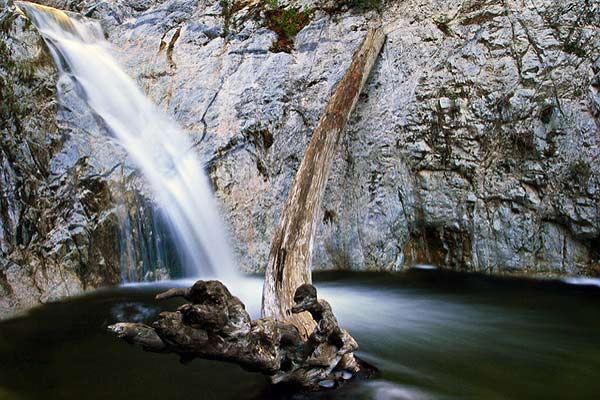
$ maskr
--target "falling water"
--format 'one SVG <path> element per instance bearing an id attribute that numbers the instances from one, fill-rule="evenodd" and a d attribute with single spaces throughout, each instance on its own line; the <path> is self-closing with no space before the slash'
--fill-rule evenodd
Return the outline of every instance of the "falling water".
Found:
<path id="1" fill-rule="evenodd" d="M 234 274 L 235 269 L 231 254 L 227 245 L 224 232 L 203 166 L 194 152 L 190 151 L 191 145 L 182 131 L 164 116 L 145 96 L 130 77 L 124 72 L 110 54 L 100 26 L 96 21 L 72 18 L 60 10 L 25 2 L 17 2 L 45 39 L 61 75 L 67 75 L 72 79 L 81 97 L 104 123 L 108 131 L 127 151 L 149 183 L 184 255 L 184 269 L 187 276 L 212 275 L 225 278 Z"/>

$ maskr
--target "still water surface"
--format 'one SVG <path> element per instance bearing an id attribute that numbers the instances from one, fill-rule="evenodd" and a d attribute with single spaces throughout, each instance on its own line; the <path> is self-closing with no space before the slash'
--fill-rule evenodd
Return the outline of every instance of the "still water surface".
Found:
<path id="1" fill-rule="evenodd" d="M 493 279 L 481 276 L 451 273 L 438 270 L 411 270 L 400 274 L 373 274 L 343 273 L 316 275 L 315 280 L 321 296 L 330 301 L 342 325 L 353 334 L 361 346 L 360 355 L 381 369 L 379 375 L 370 381 L 353 382 L 338 390 L 295 397 L 313 399 L 600 399 L 600 287 L 544 281 Z M 262 377 L 225 363 L 197 360 L 188 365 L 181 365 L 176 356 L 147 353 L 118 340 L 104 330 L 107 325 L 121 320 L 152 321 L 162 309 L 176 308 L 181 302 L 174 300 L 160 303 L 153 300 L 155 294 L 169 286 L 186 284 L 181 281 L 106 289 L 78 298 L 37 308 L 23 317 L 0 323 L 0 399 L 253 399 L 290 398 L 289 394 L 275 393 L 269 390 Z M 260 278 L 247 278 L 243 284 L 229 283 L 230 290 L 245 301 L 254 318 L 260 310 Z"/>

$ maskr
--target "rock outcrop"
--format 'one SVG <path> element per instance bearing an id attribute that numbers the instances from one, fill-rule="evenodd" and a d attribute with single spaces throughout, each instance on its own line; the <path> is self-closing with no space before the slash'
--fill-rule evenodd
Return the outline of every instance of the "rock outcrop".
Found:
<path id="1" fill-rule="evenodd" d="M 255 0 L 148 0 L 80 2 L 49 0 L 42 3 L 80 12 L 100 20 L 123 65 L 149 95 L 188 131 L 198 152 L 204 157 L 231 233 L 241 267 L 250 272 L 264 269 L 275 227 L 294 175 L 321 112 L 370 24 L 383 23 L 389 37 L 354 115 L 328 185 L 315 250 L 315 269 L 396 270 L 415 263 L 429 263 L 462 270 L 504 273 L 600 275 L 600 192 L 598 135 L 600 114 L 600 12 L 598 2 L 585 0 L 481 1 L 405 0 L 377 1 L 280 1 L 278 8 L 303 17 L 284 27 L 272 3 Z M 10 55 L 0 67 L 2 90 L 2 174 L 0 308 L 23 306 L 119 281 L 120 214 L 150 219 L 151 202 L 122 151 L 108 142 L 96 120 L 83 109 L 68 81 L 56 82 L 56 72 L 37 35 L 7 0 L 1 0 L 2 51 Z M 66 96 L 56 104 L 55 86 Z M 126 193 L 124 203 L 108 193 Z M 125 206 L 129 200 L 142 206 Z"/>
<path id="2" fill-rule="evenodd" d="M 157 103 L 174 116 L 190 133 L 204 157 L 233 236 L 233 242 L 244 270 L 262 270 L 281 208 L 304 149 L 335 84 L 339 81 L 369 24 L 381 22 L 390 34 L 349 128 L 349 134 L 333 172 L 324 203 L 314 262 L 317 269 L 397 269 L 416 263 L 429 263 L 458 269 L 498 273 L 572 274 L 595 275 L 599 274 L 599 135 L 600 10 L 597 3 L 583 0 L 487 1 L 452 1 L 412 0 L 383 2 L 376 11 L 349 7 L 353 2 L 279 1 L 280 7 L 310 9 L 310 21 L 297 33 L 290 53 L 273 46 L 280 40 L 268 18 L 268 5 L 259 1 L 200 1 L 178 0 L 127 6 L 121 2 L 100 2 L 90 15 L 100 18 L 123 63 Z"/>

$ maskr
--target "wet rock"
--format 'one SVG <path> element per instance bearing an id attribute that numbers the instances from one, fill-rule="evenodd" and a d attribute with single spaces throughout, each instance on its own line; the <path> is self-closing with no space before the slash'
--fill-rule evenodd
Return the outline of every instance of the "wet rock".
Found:
<path id="1" fill-rule="evenodd" d="M 137 231 L 148 224 L 136 215 L 154 207 L 124 152 L 109 139 L 102 125 L 86 106 L 73 82 L 67 77 L 58 80 L 57 73 L 47 49 L 38 33 L 10 2 L 3 1 L 0 13 L 3 30 L 0 34 L 0 97 L 2 101 L 0 124 L 0 260 L 2 260 L 0 318 L 42 302 L 55 301 L 91 288 L 118 283 L 121 279 L 121 265 L 125 263 L 122 238 L 128 237 L 134 249 L 140 243 L 125 227 L 124 221 L 133 220 Z M 125 210 L 133 206 L 137 214 L 130 217 Z"/>

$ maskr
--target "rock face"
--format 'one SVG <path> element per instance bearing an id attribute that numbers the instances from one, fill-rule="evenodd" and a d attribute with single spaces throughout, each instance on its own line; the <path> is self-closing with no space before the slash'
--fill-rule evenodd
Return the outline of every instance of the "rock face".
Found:
<path id="1" fill-rule="evenodd" d="M 311 8 L 307 24 L 290 33 L 293 49 L 280 48 L 281 32 L 263 1 L 169 0 L 74 2 L 51 0 L 43 3 L 80 12 L 100 20 L 123 65 L 148 93 L 188 131 L 198 152 L 204 157 L 224 213 L 241 267 L 250 272 L 264 269 L 274 230 L 294 175 L 311 134 L 332 91 L 346 69 L 369 24 L 383 23 L 389 37 L 348 128 L 348 134 L 331 175 L 322 209 L 323 221 L 317 232 L 315 269 L 397 270 L 414 263 L 429 263 L 462 270 L 519 273 L 600 275 L 600 194 L 598 132 L 600 112 L 600 12 L 598 2 L 583 0 L 490 1 L 426 0 L 384 1 L 377 11 L 347 6 L 368 1 L 280 1 L 280 7 Z M 0 308 L 23 306 L 119 281 L 118 251 L 124 241 L 119 216 L 131 219 L 129 226 L 151 217 L 151 203 L 121 150 L 107 141 L 101 127 L 83 106 L 70 81 L 57 82 L 64 99 L 55 104 L 56 73 L 36 34 L 8 1 L 0 0 L 3 54 L 0 70 L 2 94 L 2 174 Z M 133 232 L 133 254 L 143 229 Z"/>
<path id="2" fill-rule="evenodd" d="M 177 0 L 126 5 L 121 2 L 100 2 L 91 15 L 101 20 L 123 63 L 157 103 L 170 113 L 188 130 L 204 156 L 233 236 L 232 240 L 243 269 L 256 272 L 264 268 L 274 228 L 305 147 L 335 84 L 339 81 L 369 24 L 383 23 L 390 35 L 355 114 L 328 186 L 313 267 L 321 269 L 398 269 L 414 263 L 429 263 L 463 270 L 518 273 L 599 275 L 599 133 L 600 11 L 596 2 L 569 0 L 538 0 L 527 2 L 406 0 L 383 2 L 378 12 L 335 6 L 341 2 L 281 1 L 283 6 L 312 8 L 310 22 L 296 35 L 292 52 L 276 52 L 277 34 L 268 28 L 264 2 L 249 1 L 228 2 Z"/>
<path id="3" fill-rule="evenodd" d="M 133 270 L 137 269 L 142 240 L 151 243 L 153 233 L 142 239 L 144 227 L 154 225 L 152 201 L 139 188 L 139 179 L 123 151 L 110 140 L 78 94 L 70 78 L 59 79 L 52 60 L 40 37 L 28 20 L 18 13 L 12 2 L 0 1 L 0 98 L 1 102 L 0 129 L 0 318 L 14 311 L 82 292 L 87 289 L 117 283 L 128 273 L 120 267 L 130 265 Z M 62 94 L 57 103 L 57 90 Z"/>

